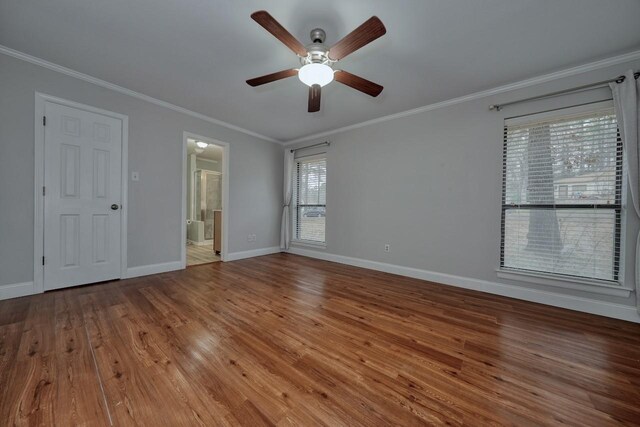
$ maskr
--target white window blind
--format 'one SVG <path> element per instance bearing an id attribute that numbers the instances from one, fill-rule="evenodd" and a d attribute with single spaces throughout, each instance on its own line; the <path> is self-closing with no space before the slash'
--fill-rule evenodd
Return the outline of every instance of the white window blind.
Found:
<path id="1" fill-rule="evenodd" d="M 296 169 L 293 198 L 294 202 L 294 214 L 295 240 L 321 243 L 325 242 L 326 189 L 326 158 L 322 157 L 306 158 L 296 160 Z"/>
<path id="2" fill-rule="evenodd" d="M 538 118 L 507 120 L 504 127 L 501 268 L 540 272 L 617 282 L 620 269 L 620 248 L 623 158 L 622 146 L 613 109 L 596 107 L 561 110 Z"/>

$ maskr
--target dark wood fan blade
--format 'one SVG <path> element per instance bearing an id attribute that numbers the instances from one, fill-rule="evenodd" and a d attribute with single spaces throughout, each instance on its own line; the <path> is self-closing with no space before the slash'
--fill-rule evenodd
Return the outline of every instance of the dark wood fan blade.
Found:
<path id="1" fill-rule="evenodd" d="M 339 82 L 371 96 L 376 98 L 382 91 L 384 87 L 375 83 L 358 76 L 342 70 L 337 70 L 334 74 L 334 79 Z"/>
<path id="2" fill-rule="evenodd" d="M 298 70 L 294 69 L 289 69 L 266 75 L 251 79 L 246 81 L 249 85 L 254 87 L 258 86 L 275 81 L 290 77 L 297 75 Z"/>
<path id="3" fill-rule="evenodd" d="M 316 112 L 320 110 L 321 98 L 321 85 L 316 84 L 309 87 L 308 111 L 309 112 Z"/>
<path id="4" fill-rule="evenodd" d="M 343 58 L 371 42 L 380 37 L 386 33 L 386 29 L 380 19 L 375 16 L 373 16 L 330 48 L 328 56 L 333 60 L 339 60 Z"/>
<path id="5" fill-rule="evenodd" d="M 263 10 L 252 13 L 251 18 L 273 35 L 295 53 L 300 56 L 306 56 L 307 52 L 303 44 L 300 42 L 291 34 L 277 21 L 267 12 Z"/>

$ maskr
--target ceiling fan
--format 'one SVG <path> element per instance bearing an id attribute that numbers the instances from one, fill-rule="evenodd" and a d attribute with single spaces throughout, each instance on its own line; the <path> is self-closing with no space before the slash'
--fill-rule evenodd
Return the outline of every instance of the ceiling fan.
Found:
<path id="1" fill-rule="evenodd" d="M 247 80 L 248 85 L 254 87 L 297 75 L 302 82 L 309 86 L 308 112 L 316 112 L 320 110 L 321 88 L 334 80 L 373 97 L 377 96 L 384 90 L 382 86 L 358 76 L 342 70 L 334 70 L 332 67 L 336 62 L 385 34 L 386 30 L 380 19 L 374 16 L 369 19 L 330 48 L 324 45 L 326 35 L 324 30 L 317 28 L 312 30 L 310 34 L 312 43 L 305 46 L 292 35 L 266 11 L 256 11 L 250 17 L 299 56 L 302 66 L 298 69 L 289 69 Z"/>

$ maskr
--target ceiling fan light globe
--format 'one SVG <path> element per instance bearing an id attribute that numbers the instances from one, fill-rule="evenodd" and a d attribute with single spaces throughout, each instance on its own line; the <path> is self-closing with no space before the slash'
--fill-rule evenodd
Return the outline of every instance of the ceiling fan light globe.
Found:
<path id="1" fill-rule="evenodd" d="M 201 141 L 197 141 L 196 143 L 197 147 L 200 147 L 198 148 L 203 149 L 207 147 L 209 145 L 205 142 Z"/>
<path id="2" fill-rule="evenodd" d="M 321 87 L 327 85 L 334 79 L 334 72 L 332 68 L 324 64 L 313 63 L 311 64 L 307 64 L 300 68 L 298 74 L 299 80 L 308 86 L 312 86 L 316 84 L 320 85 Z"/>

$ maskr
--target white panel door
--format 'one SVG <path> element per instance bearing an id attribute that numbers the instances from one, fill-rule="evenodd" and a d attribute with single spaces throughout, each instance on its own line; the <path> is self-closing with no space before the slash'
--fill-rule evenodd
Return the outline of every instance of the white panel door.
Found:
<path id="1" fill-rule="evenodd" d="M 111 117 L 46 101 L 44 180 L 46 190 L 44 200 L 44 286 L 47 290 L 120 278 L 121 250 L 121 183 L 122 121 Z"/>

